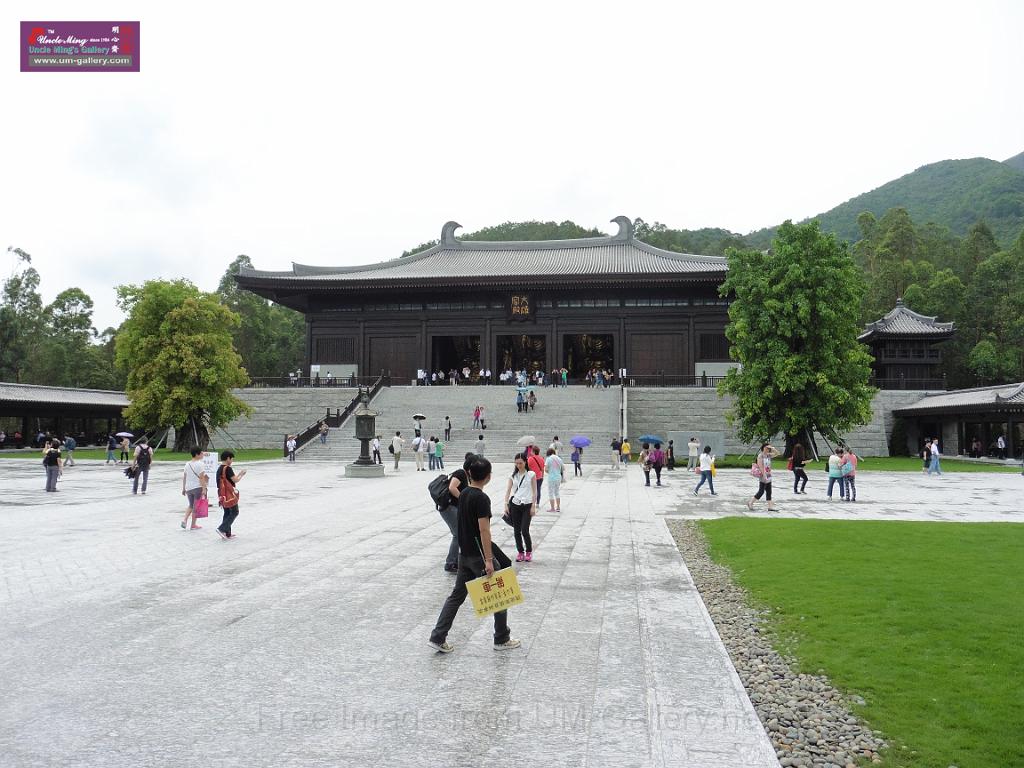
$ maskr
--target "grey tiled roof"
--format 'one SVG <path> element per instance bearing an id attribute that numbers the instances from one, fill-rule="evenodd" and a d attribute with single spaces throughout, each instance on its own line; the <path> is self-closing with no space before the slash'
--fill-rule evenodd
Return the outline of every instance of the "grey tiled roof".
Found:
<path id="1" fill-rule="evenodd" d="M 1024 383 L 1013 384 L 958 390 L 927 396 L 909 406 L 895 410 L 898 415 L 913 415 L 948 411 L 980 412 L 985 411 L 1017 411 L 1024 410 Z"/>
<path id="2" fill-rule="evenodd" d="M 615 219 L 620 228 L 617 234 L 606 237 L 551 241 L 523 241 L 507 242 L 463 241 L 455 239 L 454 232 L 460 226 L 452 221 L 446 224 L 439 244 L 419 254 L 367 265 L 343 267 L 325 267 L 295 264 L 291 271 L 264 271 L 242 268 L 238 277 L 304 282 L 338 281 L 348 283 L 362 281 L 433 279 L 440 278 L 504 278 L 520 276 L 647 275 L 712 275 L 725 273 L 726 258 L 668 252 L 635 240 L 631 224 L 626 217 Z"/>
<path id="3" fill-rule="evenodd" d="M 903 305 L 902 299 L 898 299 L 895 308 L 888 313 L 880 320 L 867 324 L 864 332 L 858 338 L 863 341 L 878 335 L 940 337 L 949 337 L 954 331 L 954 324 L 950 322 L 944 323 L 936 322 L 936 317 L 930 317 L 914 312 Z"/>
<path id="4" fill-rule="evenodd" d="M 130 404 L 124 392 L 115 391 L 44 386 L 0 382 L 0 402 L 21 402 L 29 404 L 46 404 L 80 406 L 126 407 Z"/>

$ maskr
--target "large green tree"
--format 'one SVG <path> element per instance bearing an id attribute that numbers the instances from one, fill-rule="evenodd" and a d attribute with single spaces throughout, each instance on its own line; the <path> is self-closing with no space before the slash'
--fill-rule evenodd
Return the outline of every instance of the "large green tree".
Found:
<path id="1" fill-rule="evenodd" d="M 730 354 L 741 366 L 729 371 L 719 390 L 736 398 L 730 415 L 742 441 L 762 440 L 783 432 L 788 444 L 815 429 L 832 440 L 870 419 L 873 388 L 869 386 L 871 356 L 858 340 L 860 307 L 865 291 L 864 279 L 844 242 L 821 232 L 816 221 L 796 226 L 788 221 L 780 227 L 771 251 L 735 250 L 728 251 L 728 275 L 720 290 L 722 295 L 732 298 L 726 334 L 731 343 Z"/>
<path id="2" fill-rule="evenodd" d="M 173 426 L 176 430 L 175 450 L 184 451 L 196 446 L 207 448 L 210 431 L 252 410 L 230 391 L 246 384 L 248 377 L 232 344 L 232 332 L 239 322 L 238 316 L 222 304 L 217 296 L 203 293 L 187 280 L 164 281 L 152 280 L 141 286 L 129 285 L 117 288 L 119 306 L 129 316 L 116 336 L 116 363 L 127 375 L 126 392 L 131 402 L 124 415 L 130 424 L 150 430 Z"/>

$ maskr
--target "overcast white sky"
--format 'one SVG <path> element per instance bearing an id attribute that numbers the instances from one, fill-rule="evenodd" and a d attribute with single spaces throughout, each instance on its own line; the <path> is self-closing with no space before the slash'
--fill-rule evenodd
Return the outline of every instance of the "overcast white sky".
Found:
<path id="1" fill-rule="evenodd" d="M 8 2 L 0 5 L 0 96 L 0 249 L 18 246 L 32 254 L 47 301 L 65 287 L 80 286 L 95 300 L 97 328 L 120 323 L 112 288 L 119 283 L 185 276 L 211 291 L 234 256 L 246 252 L 260 269 L 287 269 L 292 260 L 312 264 L 354 264 L 382 260 L 439 235 L 443 222 L 455 218 L 469 231 L 510 220 L 566 220 L 614 231 L 608 220 L 621 214 L 684 228 L 720 226 L 740 233 L 821 212 L 931 161 L 981 156 L 1002 160 L 1023 151 L 1024 2 L 1001 2 L 561 2 L 258 3 L 246 2 Z M 18 73 L 18 22 L 82 19 L 141 20 L 142 73 Z M 6 277 L 14 262 L 3 252 L 0 276 Z"/>

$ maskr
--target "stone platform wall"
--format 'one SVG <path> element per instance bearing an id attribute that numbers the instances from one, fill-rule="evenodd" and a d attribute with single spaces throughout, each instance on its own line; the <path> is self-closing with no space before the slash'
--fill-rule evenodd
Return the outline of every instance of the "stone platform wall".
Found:
<path id="1" fill-rule="evenodd" d="M 664 435 L 667 431 L 725 432 L 726 454 L 751 453 L 754 447 L 741 443 L 724 415 L 731 404 L 731 398 L 720 397 L 714 389 L 690 388 L 629 388 L 627 392 L 627 427 L 630 437 L 647 433 Z M 884 390 L 876 394 L 872 404 L 873 416 L 872 421 L 844 436 L 847 443 L 863 456 L 889 456 L 888 439 L 893 427 L 892 411 L 916 402 L 929 393 L 924 391 Z"/>

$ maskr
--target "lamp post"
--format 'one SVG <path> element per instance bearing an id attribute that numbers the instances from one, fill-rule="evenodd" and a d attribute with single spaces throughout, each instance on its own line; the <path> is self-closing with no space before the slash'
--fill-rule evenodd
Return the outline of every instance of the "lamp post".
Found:
<path id="1" fill-rule="evenodd" d="M 355 422 L 355 438 L 360 441 L 360 456 L 352 463 L 345 466 L 345 477 L 384 477 L 384 464 L 375 464 L 370 456 L 369 443 L 375 436 L 375 418 L 380 414 L 368 408 L 369 396 L 369 391 L 361 388 L 360 395 L 361 402 L 354 414 Z"/>

